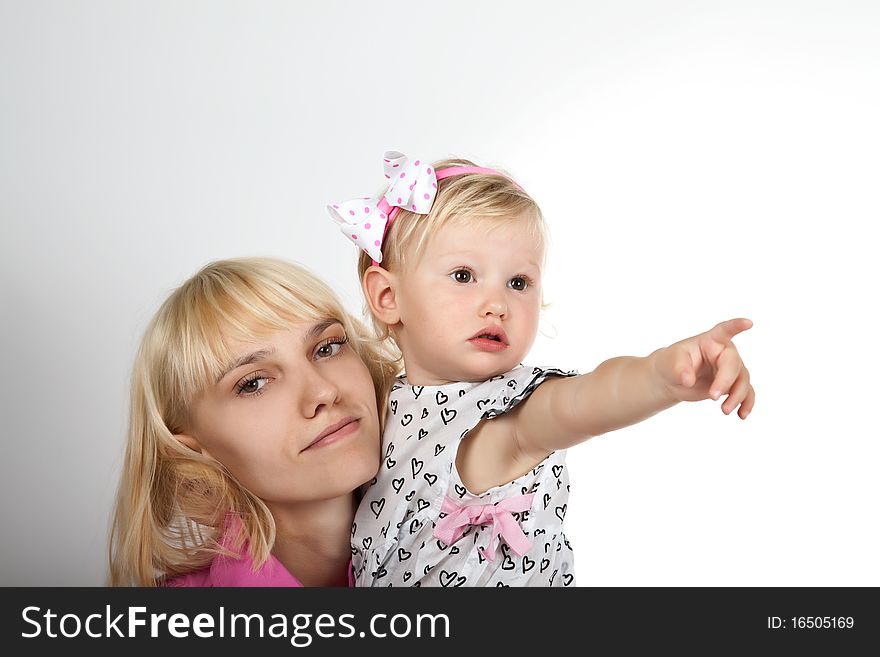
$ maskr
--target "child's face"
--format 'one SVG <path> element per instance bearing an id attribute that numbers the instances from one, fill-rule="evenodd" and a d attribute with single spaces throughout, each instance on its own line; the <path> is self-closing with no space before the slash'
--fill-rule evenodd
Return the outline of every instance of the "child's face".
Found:
<path id="1" fill-rule="evenodd" d="M 379 464 L 379 427 L 373 382 L 365 365 L 349 344 L 340 344 L 346 335 L 339 322 L 298 324 L 287 330 L 276 331 L 255 342 L 228 342 L 238 364 L 199 396 L 192 405 L 191 421 L 185 432 L 197 440 L 204 453 L 223 464 L 249 490 L 272 507 L 345 495 L 375 475 Z M 328 427 L 351 421 L 321 441 L 314 442 Z"/>
<path id="2" fill-rule="evenodd" d="M 533 238 L 526 221 L 516 218 L 509 220 L 488 220 L 469 225 L 448 225 L 431 237 L 421 258 L 403 270 L 398 278 L 395 296 L 401 321 L 392 328 L 403 353 L 408 380 L 415 385 L 436 385 L 456 381 L 481 381 L 511 369 L 520 363 L 532 345 L 537 331 L 541 300 L 541 268 L 544 247 Z"/>

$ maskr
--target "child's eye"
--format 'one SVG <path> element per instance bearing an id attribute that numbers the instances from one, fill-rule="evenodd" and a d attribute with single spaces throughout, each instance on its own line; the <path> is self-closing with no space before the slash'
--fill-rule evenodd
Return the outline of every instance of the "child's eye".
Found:
<path id="1" fill-rule="evenodd" d="M 336 337 L 328 339 L 318 346 L 315 352 L 315 360 L 331 358 L 337 355 L 344 345 L 348 341 L 347 337 Z"/>
<path id="2" fill-rule="evenodd" d="M 511 279 L 508 283 L 508 287 L 517 291 L 523 291 L 529 287 L 530 281 L 524 277 L 518 276 Z"/>
<path id="3" fill-rule="evenodd" d="M 454 281 L 458 283 L 467 283 L 471 282 L 472 278 L 472 274 L 469 270 L 465 269 L 461 269 L 454 271 L 451 275 Z"/>

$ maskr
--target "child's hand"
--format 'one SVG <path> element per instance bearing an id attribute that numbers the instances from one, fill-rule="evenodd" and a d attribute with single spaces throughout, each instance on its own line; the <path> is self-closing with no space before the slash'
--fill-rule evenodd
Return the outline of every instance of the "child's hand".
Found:
<path id="1" fill-rule="evenodd" d="M 738 318 L 720 323 L 708 331 L 676 343 L 655 353 L 655 369 L 662 383 L 673 397 L 680 401 L 699 401 L 709 398 L 716 400 L 726 393 L 727 398 L 722 405 L 722 411 L 727 415 L 739 406 L 738 416 L 744 420 L 754 407 L 755 393 L 750 383 L 750 375 L 732 341 L 733 336 L 752 327 L 751 319 Z"/>

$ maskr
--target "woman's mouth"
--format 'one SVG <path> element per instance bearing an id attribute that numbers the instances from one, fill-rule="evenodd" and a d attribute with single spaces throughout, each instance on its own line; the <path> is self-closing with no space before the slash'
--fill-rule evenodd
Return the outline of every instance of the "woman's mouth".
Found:
<path id="1" fill-rule="evenodd" d="M 313 440 L 302 451 L 320 448 L 337 442 L 352 434 L 358 430 L 360 423 L 358 418 L 351 417 L 347 417 L 339 421 L 328 426 Z"/>

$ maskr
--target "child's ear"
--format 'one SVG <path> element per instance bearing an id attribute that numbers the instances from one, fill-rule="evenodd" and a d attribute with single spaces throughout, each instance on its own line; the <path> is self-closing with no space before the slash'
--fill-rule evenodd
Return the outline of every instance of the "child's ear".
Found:
<path id="1" fill-rule="evenodd" d="M 378 320 L 389 326 L 396 325 L 400 320 L 400 315 L 396 298 L 396 279 L 395 275 L 379 266 L 372 265 L 366 270 L 363 276 L 362 285 L 364 293 L 372 313 Z"/>
<path id="2" fill-rule="evenodd" d="M 201 445 L 197 439 L 187 434 L 174 434 L 173 436 L 179 443 L 193 451 L 206 456 L 210 456 L 207 452 Z"/>

